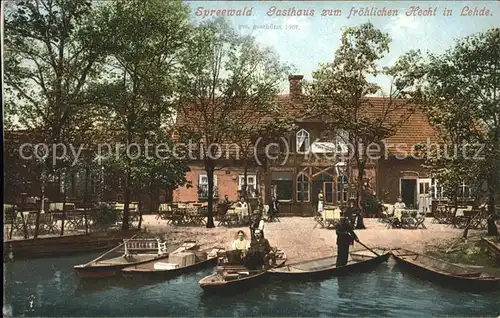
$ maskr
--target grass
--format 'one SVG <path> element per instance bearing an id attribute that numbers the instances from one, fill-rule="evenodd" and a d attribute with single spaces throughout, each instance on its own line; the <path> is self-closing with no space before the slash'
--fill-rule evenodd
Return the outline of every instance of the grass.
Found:
<path id="1" fill-rule="evenodd" d="M 446 242 L 440 245 L 428 247 L 425 252 L 429 255 L 453 263 L 488 267 L 492 268 L 497 266 L 493 255 L 481 240 L 481 235 L 477 234 L 469 235 L 469 236 L 466 240 L 462 238 L 457 238 Z"/>

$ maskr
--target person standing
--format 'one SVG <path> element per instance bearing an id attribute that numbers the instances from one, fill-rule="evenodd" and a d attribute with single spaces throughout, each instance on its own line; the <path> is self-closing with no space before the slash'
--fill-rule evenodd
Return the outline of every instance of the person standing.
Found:
<path id="1" fill-rule="evenodd" d="M 252 239 L 254 239 L 254 237 L 253 233 L 257 230 L 259 230 L 261 233 L 263 238 L 264 236 L 264 231 L 263 233 L 264 227 L 264 220 L 262 219 L 262 215 L 259 213 L 254 213 L 252 222 L 250 226 L 250 230 L 252 235 Z"/>
<path id="2" fill-rule="evenodd" d="M 340 220 L 338 224 L 336 229 L 337 241 L 337 258 L 336 265 L 337 267 L 344 266 L 347 264 L 349 253 L 349 249 L 350 245 L 354 245 L 354 241 L 360 242 L 357 236 L 354 232 L 353 227 L 347 218 L 344 215 Z"/>
<path id="3" fill-rule="evenodd" d="M 317 211 L 320 215 L 323 212 L 324 208 L 324 198 L 322 190 L 320 190 L 318 196 L 318 206 Z"/>
<path id="4" fill-rule="evenodd" d="M 273 194 L 269 203 L 268 220 L 270 222 L 272 222 L 274 216 L 278 214 L 279 202 L 274 194 Z"/>

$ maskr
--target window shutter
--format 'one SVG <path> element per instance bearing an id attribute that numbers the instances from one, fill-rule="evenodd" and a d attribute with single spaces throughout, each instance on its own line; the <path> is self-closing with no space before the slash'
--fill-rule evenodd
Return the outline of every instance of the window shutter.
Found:
<path id="1" fill-rule="evenodd" d="M 217 175 L 214 174 L 214 186 L 217 186 Z"/>
<path id="2" fill-rule="evenodd" d="M 200 174 L 199 176 L 198 185 L 201 185 L 202 183 L 202 179 L 204 175 Z"/>

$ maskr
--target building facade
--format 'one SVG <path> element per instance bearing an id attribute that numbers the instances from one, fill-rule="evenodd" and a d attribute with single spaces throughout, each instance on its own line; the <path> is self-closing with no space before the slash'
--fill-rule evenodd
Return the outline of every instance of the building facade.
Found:
<path id="1" fill-rule="evenodd" d="M 308 101 L 301 93 L 300 82 L 303 76 L 289 76 L 290 94 L 278 96 L 278 101 L 296 120 L 297 130 L 291 135 L 283 136 L 279 155 L 261 164 L 250 167 L 247 175 L 248 195 L 254 195 L 254 189 L 258 189 L 266 201 L 274 193 L 280 202 L 280 214 L 311 216 L 317 205 L 319 191 L 323 192 L 325 204 L 342 205 L 349 199 L 349 181 L 351 176 L 357 175 L 353 161 L 349 159 L 349 148 L 345 141 L 346 132 L 339 130 L 333 135 L 327 135 L 322 116 L 309 113 Z M 436 139 L 437 135 L 422 112 L 416 110 L 402 126 L 396 134 L 385 140 L 377 159 L 370 159 L 367 164 L 364 177 L 366 188 L 384 202 L 394 202 L 401 196 L 406 205 L 416 207 L 422 194 L 430 195 L 435 203 L 444 199 L 442 189 L 437 181 L 423 165 L 424 160 L 418 156 L 414 149 L 415 145 L 428 144 Z M 215 189 L 215 199 L 222 200 L 226 194 L 230 200 L 237 200 L 244 180 L 243 169 L 234 164 L 230 166 L 224 164 L 225 168 L 216 171 L 214 181 Z M 191 169 L 186 178 L 195 186 L 189 189 L 184 187 L 174 190 L 173 197 L 175 201 L 195 201 L 206 200 L 207 178 L 202 161 L 192 161 L 189 165 Z M 468 186 L 464 184 L 460 192 L 463 199 L 471 198 L 471 192 Z M 382 106 L 384 99 L 375 97 L 372 100 L 374 107 Z"/>

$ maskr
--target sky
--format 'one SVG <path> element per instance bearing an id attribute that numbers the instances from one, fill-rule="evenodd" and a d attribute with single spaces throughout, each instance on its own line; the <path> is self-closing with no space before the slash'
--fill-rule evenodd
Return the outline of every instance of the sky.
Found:
<path id="1" fill-rule="evenodd" d="M 190 5 L 192 19 L 198 22 L 212 19 L 217 16 L 204 16 L 205 10 L 242 9 L 252 9 L 251 16 L 226 17 L 241 34 L 252 34 L 259 43 L 273 47 L 279 55 L 281 61 L 293 64 L 297 70 L 297 74 L 304 75 L 306 80 L 311 80 L 313 71 L 317 69 L 319 63 L 330 62 L 339 44 L 343 27 L 355 26 L 370 21 L 379 29 L 389 34 L 392 39 L 390 51 L 384 59 L 380 61 L 380 66 L 388 66 L 395 62 L 397 58 L 412 49 L 419 49 L 424 52 L 441 53 L 452 46 L 456 39 L 499 26 L 500 17 L 500 1 L 422 1 L 418 2 L 408 1 L 374 1 L 370 2 L 352 1 L 184 1 Z M 397 10 L 397 16 L 359 16 L 359 8 Z M 297 15 L 299 10 L 306 11 L 314 10 L 314 16 L 278 16 L 278 10 L 290 10 L 294 8 Z M 338 16 L 322 16 L 323 10 L 338 10 L 342 10 Z M 389 79 L 381 78 L 376 81 L 386 90 L 389 86 Z M 253 27 L 267 25 L 282 28 L 277 30 L 255 29 Z M 476 8 L 479 15 L 489 9 L 489 14 L 481 16 L 468 16 Z M 451 9 L 451 15 L 442 15 L 446 9 Z M 353 16 L 351 9 L 358 9 L 358 15 Z M 270 15 L 272 7 L 276 7 L 274 14 Z M 285 30 L 287 25 L 296 26 Z M 436 16 L 422 16 L 429 13 Z M 407 16 L 407 12 L 417 14 Z M 286 94 L 288 89 L 284 88 Z M 422 10 L 417 11 L 416 7 Z"/>

